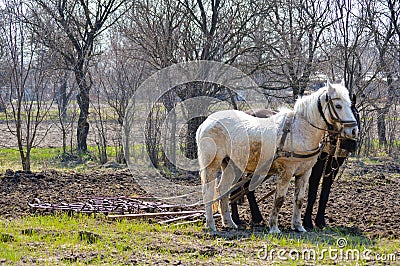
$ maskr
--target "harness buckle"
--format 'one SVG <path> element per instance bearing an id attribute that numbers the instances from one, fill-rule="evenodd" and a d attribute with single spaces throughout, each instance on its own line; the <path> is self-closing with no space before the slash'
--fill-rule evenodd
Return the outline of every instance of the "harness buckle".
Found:
<path id="1" fill-rule="evenodd" d="M 284 153 L 285 157 L 289 158 L 293 156 L 293 152 L 289 151 L 285 151 Z"/>

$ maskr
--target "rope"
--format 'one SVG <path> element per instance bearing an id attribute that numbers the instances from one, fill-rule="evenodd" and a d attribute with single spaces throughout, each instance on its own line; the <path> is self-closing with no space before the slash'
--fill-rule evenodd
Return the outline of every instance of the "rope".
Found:
<path id="1" fill-rule="evenodd" d="M 347 162 L 349 158 L 349 156 L 347 156 L 344 161 L 341 167 L 339 175 L 338 174 L 336 178 L 335 176 L 335 180 L 339 180 L 343 174 L 345 169 L 346 169 Z"/>

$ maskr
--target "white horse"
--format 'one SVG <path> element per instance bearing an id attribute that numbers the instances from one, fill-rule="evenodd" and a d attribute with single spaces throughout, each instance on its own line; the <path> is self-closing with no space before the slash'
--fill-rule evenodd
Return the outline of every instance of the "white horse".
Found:
<path id="1" fill-rule="evenodd" d="M 254 190 L 263 180 L 267 176 L 278 174 L 274 203 L 269 220 L 270 233 L 279 233 L 278 222 L 278 213 L 283 203 L 289 184 L 290 179 L 295 175 L 295 190 L 292 223 L 292 229 L 301 232 L 306 232 L 301 223 L 301 210 L 311 170 L 317 159 L 319 152 L 319 145 L 326 130 L 340 130 L 345 138 L 358 138 L 358 129 L 356 120 L 351 110 L 351 103 L 348 91 L 343 84 L 332 84 L 328 81 L 326 86 L 311 94 L 296 101 L 294 110 L 283 110 L 269 118 L 259 118 L 248 115 L 243 112 L 231 110 L 217 112 L 209 116 L 199 127 L 196 135 L 204 204 L 206 212 L 206 228 L 215 231 L 216 229 L 212 211 L 212 203 L 218 200 L 224 226 L 234 228 L 238 227 L 232 220 L 229 205 L 229 194 L 239 178 L 244 173 L 253 173 L 249 189 Z M 222 169 L 221 180 L 217 180 L 218 169 Z"/>

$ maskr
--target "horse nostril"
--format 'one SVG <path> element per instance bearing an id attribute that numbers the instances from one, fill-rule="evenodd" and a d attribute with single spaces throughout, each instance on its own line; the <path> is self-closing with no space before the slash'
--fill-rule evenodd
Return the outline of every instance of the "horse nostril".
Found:
<path id="1" fill-rule="evenodd" d="M 352 131 L 352 135 L 353 137 L 356 136 L 357 132 L 356 133 L 356 129 L 353 129 Z"/>

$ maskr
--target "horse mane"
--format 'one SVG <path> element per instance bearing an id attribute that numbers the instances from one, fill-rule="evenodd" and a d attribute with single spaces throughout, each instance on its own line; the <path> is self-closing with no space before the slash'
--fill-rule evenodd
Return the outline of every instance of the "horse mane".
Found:
<path id="1" fill-rule="evenodd" d="M 307 96 L 298 99 L 295 104 L 294 109 L 295 112 L 300 114 L 305 117 L 309 121 L 315 121 L 320 116 L 317 105 L 318 98 L 325 92 L 329 89 L 326 85 L 315 92 Z M 347 88 L 340 84 L 331 84 L 332 87 L 334 87 L 337 95 L 336 96 L 347 102 L 351 105 L 349 94 Z"/>
<path id="2" fill-rule="evenodd" d="M 316 118 L 320 116 L 317 105 L 318 98 L 327 90 L 327 86 L 321 88 L 317 91 L 307 96 L 305 96 L 296 100 L 295 104 L 294 109 L 295 112 L 300 114 L 309 121 L 315 121 Z"/>

